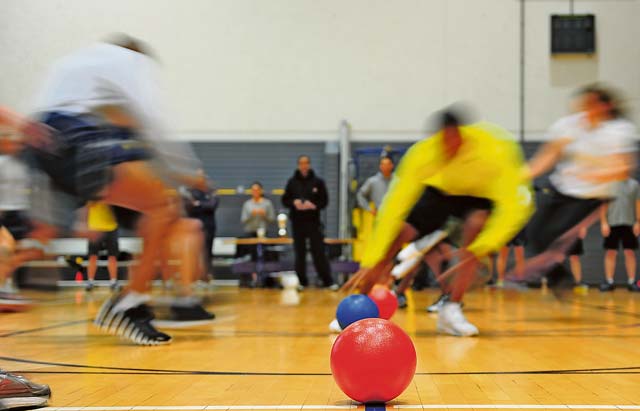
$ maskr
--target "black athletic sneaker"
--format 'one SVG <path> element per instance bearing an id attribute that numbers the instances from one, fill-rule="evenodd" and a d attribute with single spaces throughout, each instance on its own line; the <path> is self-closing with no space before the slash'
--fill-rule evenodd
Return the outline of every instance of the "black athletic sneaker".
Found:
<path id="1" fill-rule="evenodd" d="M 47 401 L 51 395 L 51 391 L 49 386 L 34 383 L 21 376 L 15 375 L 0 370 L 0 410 L 29 407 L 38 407 L 46 405 Z"/>
<path id="2" fill-rule="evenodd" d="M 609 292 L 614 290 L 615 289 L 615 285 L 613 283 L 603 282 L 604 283 L 600 284 L 599 289 L 601 292 Z"/>
<path id="3" fill-rule="evenodd" d="M 171 305 L 170 310 L 172 315 L 172 319 L 179 321 L 189 321 L 212 320 L 215 318 L 215 315 L 205 310 L 203 306 L 199 304 L 195 304 L 189 306 Z"/>
<path id="4" fill-rule="evenodd" d="M 406 295 L 403 293 L 398 293 L 397 296 L 398 308 L 402 309 L 406 308 L 408 304 Z"/>
<path id="5" fill-rule="evenodd" d="M 171 342 L 170 336 L 155 329 L 151 322 L 154 318 L 152 310 L 145 304 L 141 304 L 122 312 L 114 313 L 113 308 L 120 299 L 122 295 L 116 295 L 105 302 L 101 308 L 94 322 L 102 331 L 117 335 L 125 339 L 127 339 L 139 345 L 156 345 L 167 344 Z"/>
<path id="6" fill-rule="evenodd" d="M 640 292 L 640 287 L 636 284 L 638 283 L 634 282 L 632 283 L 627 285 L 627 287 L 628 291 L 633 292 Z"/>

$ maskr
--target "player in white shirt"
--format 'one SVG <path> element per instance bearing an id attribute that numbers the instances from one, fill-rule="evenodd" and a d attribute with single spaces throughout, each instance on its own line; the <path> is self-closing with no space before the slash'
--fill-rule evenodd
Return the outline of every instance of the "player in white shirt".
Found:
<path id="1" fill-rule="evenodd" d="M 535 257 L 526 263 L 525 276 L 547 274 L 549 285 L 555 285 L 562 279 L 571 279 L 571 275 L 562 264 L 567 253 L 577 239 L 581 229 L 596 221 L 599 207 L 614 197 L 616 184 L 627 179 L 635 167 L 635 143 L 636 127 L 623 117 L 619 101 L 612 91 L 599 86 L 591 86 L 579 91 L 580 112 L 560 119 L 550 129 L 551 141 L 543 146 L 530 162 L 526 172 L 532 179 L 555 167 L 550 177 L 551 186 L 549 196 L 538 207 L 528 226 L 527 235 L 528 240 L 527 251 Z"/>
<path id="2" fill-rule="evenodd" d="M 180 276 L 195 279 L 199 268 L 202 235 L 199 222 L 181 218 L 175 187 L 180 184 L 202 186 L 207 182 L 197 175 L 198 164 L 187 145 L 171 144 L 167 141 L 166 115 L 161 107 L 162 97 L 156 78 L 157 65 L 139 41 L 124 36 L 114 43 L 100 43 L 73 53 L 55 64 L 39 101 L 37 118 L 52 130 L 49 144 L 29 151 L 31 165 L 52 181 L 47 201 L 35 201 L 33 209 L 34 217 L 58 228 L 59 234 L 70 226 L 69 216 L 74 209 L 94 200 L 138 211 L 143 215 L 138 226 L 144 245 L 139 264 L 132 272 L 128 288 L 105 302 L 95 321 L 101 329 L 121 336 L 143 346 L 170 343 L 171 337 L 152 327 L 153 312 L 145 303 L 150 299 L 148 292 L 151 278 L 156 274 L 156 260 L 169 258 L 181 260 Z M 188 316 L 195 320 L 209 320 L 214 317 L 193 301 L 175 308 L 178 317 Z M 167 250 L 176 255 L 168 255 Z"/>

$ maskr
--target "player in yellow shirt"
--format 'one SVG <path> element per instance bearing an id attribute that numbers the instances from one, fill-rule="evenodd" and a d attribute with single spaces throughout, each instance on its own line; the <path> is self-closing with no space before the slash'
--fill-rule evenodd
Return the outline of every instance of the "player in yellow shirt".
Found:
<path id="1" fill-rule="evenodd" d="M 102 234 L 99 238 L 89 241 L 88 252 L 88 257 L 87 280 L 86 290 L 91 291 L 94 286 L 94 282 L 97 269 L 98 255 L 102 250 L 106 250 L 108 255 L 107 266 L 112 290 L 117 289 L 117 275 L 118 273 L 117 260 L 119 252 L 118 241 L 118 223 L 109 205 L 98 202 L 92 202 L 88 204 L 88 230 Z"/>
<path id="2" fill-rule="evenodd" d="M 481 258 L 499 250 L 524 226 L 534 209 L 530 193 L 529 182 L 522 179 L 524 162 L 521 150 L 507 131 L 494 124 L 485 122 L 463 125 L 460 114 L 451 109 L 438 114 L 439 131 L 429 138 L 414 144 L 403 158 L 378 214 L 371 240 L 362 260 L 362 268 L 355 278 L 361 292 L 366 293 L 375 283 L 387 281 L 393 264 L 392 260 L 403 244 L 441 229 L 450 216 L 464 219 L 462 248 L 458 252 L 460 262 L 450 270 L 457 275 L 448 287 L 451 297 L 438 314 L 438 331 L 454 335 L 465 336 L 478 334 L 478 329 L 464 318 L 460 303 L 465 291 L 473 280 Z"/>

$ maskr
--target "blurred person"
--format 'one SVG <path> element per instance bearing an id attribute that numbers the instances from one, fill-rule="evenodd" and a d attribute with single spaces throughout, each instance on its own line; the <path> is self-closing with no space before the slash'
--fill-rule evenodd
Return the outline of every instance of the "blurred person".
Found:
<path id="1" fill-rule="evenodd" d="M 370 212 L 375 215 L 388 189 L 392 176 L 394 168 L 394 164 L 393 159 L 389 156 L 384 156 L 380 158 L 379 165 L 379 172 L 367 179 L 357 192 L 357 200 L 358 206 L 362 209 Z M 373 202 L 373 208 L 371 205 Z"/>
<path id="2" fill-rule="evenodd" d="M 446 228 L 442 230 L 437 230 L 409 244 L 400 251 L 396 257 L 397 263 L 393 268 L 391 272 L 392 276 L 400 281 L 395 290 L 398 301 L 398 307 L 402 309 L 407 307 L 407 302 L 406 291 L 412 284 L 415 277 L 418 273 L 420 268 L 420 262 L 423 261 L 437 280 L 452 257 L 451 237 L 449 232 Z M 430 312 L 436 312 L 441 305 L 448 297 L 443 294 L 426 310 Z M 457 224 L 461 225 L 460 220 L 450 218 L 451 223 L 447 223 L 448 227 Z"/>
<path id="3" fill-rule="evenodd" d="M 271 201 L 264 197 L 264 192 L 262 184 L 256 181 L 251 186 L 251 198 L 244 202 L 241 213 L 241 222 L 243 225 L 244 236 L 248 238 L 265 237 L 269 226 L 274 222 L 276 217 L 274 207 Z M 258 245 L 239 245 L 238 255 L 242 256 L 250 254 L 253 262 L 258 260 Z M 258 273 L 252 272 L 251 286 L 257 285 L 258 280 Z"/>
<path id="4" fill-rule="evenodd" d="M 103 250 L 107 252 L 107 266 L 110 282 L 110 287 L 114 292 L 117 288 L 118 264 L 119 247 L 118 242 L 118 224 L 116 218 L 111 209 L 107 204 L 96 202 L 92 202 L 88 204 L 87 226 L 89 230 L 101 234 L 95 239 L 89 239 L 88 246 L 88 255 L 87 278 L 86 290 L 91 291 L 94 287 L 95 276 L 98 268 L 98 254 Z"/>
<path id="5" fill-rule="evenodd" d="M 264 236 L 270 224 L 274 222 L 276 217 L 274 207 L 271 201 L 264 197 L 263 185 L 259 182 L 254 182 L 251 186 L 251 199 L 244 202 L 241 214 L 241 221 L 244 227 L 244 233 L 250 237 L 257 237 Z"/>
<path id="6" fill-rule="evenodd" d="M 215 216 L 219 203 L 219 198 L 215 195 L 215 191 L 210 187 L 203 169 L 198 169 L 198 175 L 203 181 L 207 188 L 203 189 L 185 187 L 184 194 L 187 215 L 191 218 L 199 220 L 202 224 L 204 235 L 204 245 L 203 252 L 205 267 L 205 275 L 209 280 L 213 279 L 214 272 L 213 265 L 213 245 L 217 228 Z"/>
<path id="7" fill-rule="evenodd" d="M 500 249 L 496 259 L 496 268 L 497 278 L 495 284 L 496 287 L 500 288 L 504 288 L 505 277 L 510 249 L 513 249 L 515 260 L 515 271 L 517 276 L 523 276 L 525 259 L 525 251 L 524 247 L 526 242 L 525 230 L 521 230 L 506 246 Z"/>
<path id="8" fill-rule="evenodd" d="M 331 274 L 329 262 L 325 252 L 323 225 L 320 219 L 320 211 L 328 206 L 328 195 L 324 180 L 317 176 L 311 166 L 310 156 L 302 155 L 298 157 L 297 169 L 292 177 L 288 181 L 282 199 L 282 204 L 290 210 L 295 256 L 295 269 L 299 279 L 301 289 L 308 286 L 307 269 L 306 265 L 307 239 L 309 240 L 313 262 L 317 273 L 322 281 L 324 287 L 334 290 L 338 289 Z"/>
<path id="9" fill-rule="evenodd" d="M 636 252 L 638 248 L 638 237 L 640 233 L 640 187 L 636 180 L 630 178 L 618 183 L 615 190 L 615 199 L 603 205 L 600 218 L 601 226 L 601 232 L 604 238 L 603 246 L 605 250 L 604 266 L 605 270 L 605 279 L 598 289 L 603 292 L 615 290 L 614 279 L 618 247 L 622 246 L 624 255 L 627 278 L 627 287 L 629 291 L 638 292 L 640 289 L 636 283 Z"/>
<path id="10" fill-rule="evenodd" d="M 527 228 L 527 252 L 532 256 L 525 265 L 527 275 L 541 276 L 546 273 L 549 286 L 555 288 L 566 280 L 571 280 L 571 275 L 563 265 L 567 253 L 580 234 L 580 230 L 594 222 L 599 215 L 598 209 L 616 196 L 615 188 L 618 183 L 627 179 L 635 166 L 635 126 L 624 118 L 620 101 L 613 91 L 600 86 L 587 86 L 577 93 L 577 106 L 580 112 L 561 118 L 552 125 L 549 132 L 552 141 L 542 147 L 525 168 L 524 174 L 533 179 L 552 169 L 550 180 L 551 186 L 545 200 L 538 208 Z"/>
<path id="11" fill-rule="evenodd" d="M 24 134 L 35 142 L 41 137 L 41 130 L 40 126 L 4 107 L 0 107 L 0 209 L 2 213 L 1 217 L 3 226 L 0 230 L 0 250 L 2 254 L 1 273 L 5 279 L 24 261 L 34 258 L 38 258 L 42 254 L 41 250 L 35 250 L 37 255 L 33 255 L 33 250 L 16 250 L 14 236 L 18 239 L 33 229 L 31 222 L 24 214 L 29 208 L 28 187 L 28 177 L 25 167 L 16 157 L 22 148 Z M 0 409 L 6 409 L 44 406 L 51 397 L 51 388 L 47 385 L 35 383 L 22 376 L 10 373 L 4 370 L 0 370 Z M 16 305 L 23 306 L 27 305 L 25 299 L 16 297 L 12 288 L 8 292 L 4 291 L 0 292 L 0 306 L 14 310 Z"/>
<path id="12" fill-rule="evenodd" d="M 481 259 L 498 250 L 524 226 L 533 209 L 528 181 L 520 179 L 520 171 L 524 163 L 522 152 L 509 133 L 496 125 L 484 122 L 465 125 L 460 112 L 449 109 L 437 114 L 438 130 L 433 136 L 413 145 L 403 158 L 377 216 L 373 236 L 366 250 L 360 271 L 347 283 L 346 287 L 358 286 L 361 293 L 367 293 L 375 283 L 385 283 L 392 266 L 392 259 L 403 244 L 442 228 L 450 216 L 463 219 L 462 246 L 455 254 L 460 261 L 439 277 L 443 282 L 454 273 L 456 277 L 445 286 L 451 298 L 439 309 L 437 328 L 439 332 L 460 336 L 478 335 L 478 329 L 465 318 L 461 308 L 461 301 L 466 290 L 473 281 Z"/>
<path id="13" fill-rule="evenodd" d="M 579 293 L 588 291 L 588 285 L 583 281 L 582 272 L 581 256 L 584 255 L 584 240 L 587 234 L 587 229 L 584 227 L 580 230 L 578 238 L 575 243 L 568 252 L 569 263 L 574 282 L 574 292 Z"/>
<path id="14" fill-rule="evenodd" d="M 12 275 L 24 262 L 42 257 L 44 253 L 40 248 L 22 246 L 21 241 L 33 230 L 33 225 L 29 215 L 30 202 L 29 198 L 30 186 L 30 179 L 28 173 L 28 168 L 20 158 L 23 147 L 22 138 L 18 130 L 10 128 L 9 111 L 3 110 L 4 114 L 0 113 L 0 144 L 0 227 L 0 287 L 0 311 L 20 311 L 28 308 L 31 304 L 30 300 L 19 295 L 12 281 Z"/>
<path id="15" fill-rule="evenodd" d="M 146 45 L 123 34 L 111 42 L 103 42 L 80 50 L 60 60 L 51 70 L 49 79 L 40 98 L 38 118 L 50 131 L 48 141 L 30 147 L 29 160 L 41 186 L 35 193 L 48 198 L 33 204 L 34 216 L 61 235 L 69 229 L 72 211 L 92 200 L 139 211 L 142 215 L 137 229 L 145 244 L 138 263 L 132 270 L 128 286 L 103 304 L 95 321 L 101 330 L 114 333 L 141 345 L 169 344 L 171 337 L 152 326 L 154 315 L 148 304 L 151 278 L 156 274 L 155 261 L 161 258 L 180 260 L 180 277 L 187 279 L 197 278 L 201 264 L 202 235 L 200 222 L 182 218 L 176 205 L 177 192 L 173 187 L 184 184 L 206 189 L 197 174 L 195 157 L 187 145 L 168 142 L 161 94 L 156 78 L 157 63 L 148 55 Z M 214 318 L 199 303 L 188 300 L 186 288 L 183 295 L 172 307 L 172 313 L 184 320 Z"/>

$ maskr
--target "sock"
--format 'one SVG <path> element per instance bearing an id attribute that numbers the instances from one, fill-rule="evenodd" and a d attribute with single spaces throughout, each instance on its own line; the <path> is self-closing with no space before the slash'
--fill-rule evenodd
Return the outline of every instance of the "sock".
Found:
<path id="1" fill-rule="evenodd" d="M 635 278 L 631 278 L 629 279 L 628 280 L 628 285 L 633 285 L 635 282 L 636 281 Z"/>
<path id="2" fill-rule="evenodd" d="M 145 303 L 151 300 L 150 295 L 146 294 L 139 293 L 131 291 L 118 301 L 114 307 L 113 310 L 114 313 L 125 311 L 131 308 L 133 308 Z"/>
<path id="3" fill-rule="evenodd" d="M 612 279 L 606 279 L 607 284 L 611 284 L 610 285 L 614 283 L 614 280 Z"/>

